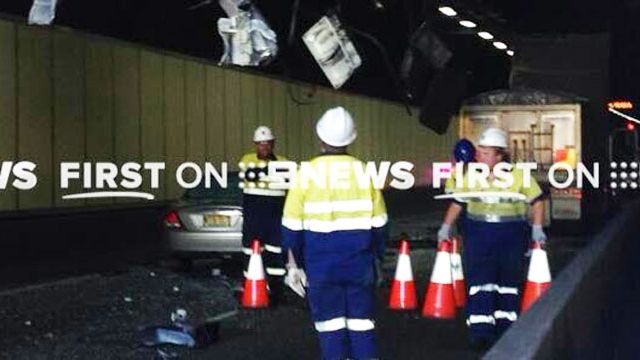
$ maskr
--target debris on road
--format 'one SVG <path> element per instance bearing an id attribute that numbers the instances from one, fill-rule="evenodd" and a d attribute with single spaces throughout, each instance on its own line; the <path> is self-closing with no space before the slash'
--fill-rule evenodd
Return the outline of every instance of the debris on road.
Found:
<path id="1" fill-rule="evenodd" d="M 193 335 L 194 348 L 213 343 L 219 338 L 219 317 L 236 311 L 237 303 L 228 287 L 223 283 L 208 276 L 198 277 L 191 274 L 174 273 L 164 269 L 152 269 L 156 276 L 150 277 L 150 268 L 133 268 L 129 272 L 116 275 L 87 277 L 80 281 L 62 281 L 18 291 L 7 292 L 0 295 L 0 317 L 7 320 L 3 325 L 3 335 L 0 339 L 0 358 L 21 359 L 49 358 L 80 359 L 90 359 L 99 354 L 101 359 L 144 359 L 161 358 L 156 348 L 140 347 L 139 327 L 150 324 L 171 325 L 168 314 L 177 309 L 183 309 L 190 322 L 200 325 L 194 328 Z M 182 353 L 192 348 L 170 349 L 181 358 L 190 356 Z M 176 293 L 174 287 L 180 289 Z"/>

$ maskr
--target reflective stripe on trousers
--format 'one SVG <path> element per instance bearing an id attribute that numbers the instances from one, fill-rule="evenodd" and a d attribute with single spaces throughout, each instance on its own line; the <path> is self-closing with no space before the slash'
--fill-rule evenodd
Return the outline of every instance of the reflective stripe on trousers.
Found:
<path id="1" fill-rule="evenodd" d="M 314 324 L 319 336 L 323 359 L 366 359 L 377 358 L 377 352 L 375 334 L 375 323 L 373 318 L 374 296 L 373 286 L 357 286 L 320 283 L 314 283 L 311 279 L 308 294 Z"/>
<path id="2" fill-rule="evenodd" d="M 349 319 L 345 317 L 340 317 L 336 318 L 322 321 L 318 321 L 314 323 L 315 327 L 318 332 L 330 332 L 345 329 L 352 331 L 369 331 L 375 329 L 375 322 L 371 319 Z"/>
<path id="3" fill-rule="evenodd" d="M 492 341 L 501 335 L 518 317 L 520 292 L 519 288 L 524 280 L 525 253 L 528 246 L 528 229 L 526 223 L 522 222 L 492 223 L 480 222 L 468 218 L 464 219 L 465 247 L 463 257 L 463 266 L 466 271 L 466 278 L 469 288 L 468 301 L 466 309 L 470 338 L 482 338 Z"/>
<path id="4" fill-rule="evenodd" d="M 466 322 L 468 326 L 475 324 L 486 324 L 495 325 L 498 320 L 505 320 L 511 322 L 515 322 L 518 318 L 518 314 L 514 311 L 508 311 L 496 310 L 492 315 L 474 314 L 470 314 L 467 318 Z"/>

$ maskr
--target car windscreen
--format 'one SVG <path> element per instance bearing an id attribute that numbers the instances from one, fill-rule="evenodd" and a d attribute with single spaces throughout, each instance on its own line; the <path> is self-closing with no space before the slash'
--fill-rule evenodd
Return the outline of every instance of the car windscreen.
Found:
<path id="1" fill-rule="evenodd" d="M 215 200 L 216 202 L 232 204 L 237 204 L 241 203 L 242 192 L 238 185 L 239 181 L 238 172 L 229 172 L 227 175 L 227 182 L 226 187 L 222 187 L 214 178 L 210 178 L 210 185 L 207 189 L 205 181 L 203 181 L 195 188 L 187 190 L 182 198 L 189 200 Z"/>

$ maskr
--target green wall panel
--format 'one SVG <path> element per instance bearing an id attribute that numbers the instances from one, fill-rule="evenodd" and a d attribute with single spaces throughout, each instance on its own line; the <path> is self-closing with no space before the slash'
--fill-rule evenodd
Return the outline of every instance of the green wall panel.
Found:
<path id="1" fill-rule="evenodd" d="M 275 123 L 272 112 L 270 79 L 263 77 L 254 76 L 253 80 L 255 83 L 255 107 L 257 116 L 256 117 L 256 125 L 265 125 L 270 127 L 277 137 L 278 135 L 275 130 Z"/>
<path id="2" fill-rule="evenodd" d="M 113 83 L 113 59 L 111 46 L 106 43 L 88 41 L 86 48 L 86 59 L 85 63 L 86 75 L 85 81 L 86 93 L 86 109 L 87 113 L 86 122 L 87 159 L 91 161 L 114 161 L 114 144 Z"/>
<path id="3" fill-rule="evenodd" d="M 141 51 L 140 56 L 140 115 L 141 127 L 140 142 L 142 162 L 163 162 L 165 158 L 165 152 L 164 103 L 164 86 L 163 59 L 161 55 L 147 51 Z M 164 176 L 160 177 L 159 182 L 161 187 L 158 189 L 151 189 L 150 179 L 145 171 L 145 182 L 143 187 L 143 191 L 149 192 L 160 199 L 164 198 L 164 187 L 166 180 Z"/>
<path id="4" fill-rule="evenodd" d="M 185 112 L 185 61 L 168 56 L 164 56 L 164 104 L 165 140 L 166 155 L 165 159 L 166 165 L 165 177 L 166 181 L 166 198 L 176 198 L 182 195 L 183 191 L 176 181 L 176 170 L 180 164 L 187 160 L 186 153 L 186 135 Z"/>
<path id="5" fill-rule="evenodd" d="M 123 46 L 114 46 L 113 51 L 114 63 L 113 61 L 114 87 L 114 115 L 115 135 L 115 150 L 116 160 L 120 163 L 131 161 L 139 161 L 140 157 L 140 78 L 139 71 L 140 67 L 139 58 L 139 52 L 137 49 Z"/>
<path id="6" fill-rule="evenodd" d="M 306 160 L 312 157 L 315 152 L 314 146 L 312 138 L 314 131 L 313 127 L 311 126 L 313 114 L 313 107 L 317 100 L 316 98 L 304 99 L 310 102 L 310 104 L 302 105 L 299 106 L 298 119 L 296 120 L 299 124 L 300 150 L 299 160 Z M 303 90 L 307 92 L 307 89 Z"/>
<path id="7" fill-rule="evenodd" d="M 230 164 L 231 168 L 237 169 L 237 164 L 244 152 L 252 149 L 251 139 L 243 136 L 242 119 L 242 104 L 240 84 L 241 80 L 241 74 L 234 70 L 224 72 L 224 98 L 225 110 L 224 114 L 225 130 L 225 155 Z"/>
<path id="8" fill-rule="evenodd" d="M 88 38 L 85 49 L 85 57 L 86 121 L 86 160 L 90 162 L 104 161 L 109 162 L 115 161 L 115 132 L 113 104 L 114 100 L 113 59 L 112 45 L 109 43 Z M 106 204 L 113 203 L 113 199 L 92 199 L 87 201 L 90 204 Z"/>
<path id="9" fill-rule="evenodd" d="M 212 66 L 206 66 L 206 86 L 205 90 L 206 94 L 206 131 L 207 159 L 217 165 L 226 160 L 226 132 L 225 127 L 226 123 L 225 118 L 225 78 L 223 70 Z M 229 159 L 230 163 L 229 166 L 235 169 L 235 164 L 239 159 Z"/>
<path id="10" fill-rule="evenodd" d="M 52 112 L 53 91 L 52 86 L 52 43 L 50 32 L 42 29 L 32 27 L 18 26 L 18 60 L 19 64 L 18 73 L 19 110 L 18 123 L 18 158 L 27 159 L 36 163 L 37 167 L 38 184 L 34 189 L 20 192 L 18 196 L 20 208 L 31 208 L 50 207 L 53 203 L 52 136 L 53 125 Z"/>
<path id="11" fill-rule="evenodd" d="M 251 144 L 251 141 L 254 131 L 258 125 L 263 123 L 266 119 L 258 118 L 257 108 L 256 87 L 256 76 L 248 74 L 240 74 L 240 89 L 241 115 L 242 128 L 243 130 L 241 139 L 243 144 Z"/>
<path id="12" fill-rule="evenodd" d="M 206 155 L 206 135 L 205 112 L 205 83 L 206 79 L 204 66 L 196 62 L 186 62 L 186 91 L 185 95 L 186 109 L 187 152 L 187 158 L 191 161 L 193 161 L 202 166 Z"/>
<path id="13" fill-rule="evenodd" d="M 301 112 L 299 107 L 303 106 L 287 98 L 286 106 L 287 104 L 286 113 L 286 130 L 285 135 L 287 138 L 287 157 L 292 160 L 300 161 L 301 157 L 301 144 L 300 133 L 301 135 L 300 116 Z M 284 89 L 285 91 L 289 91 L 294 96 L 299 97 L 299 91 L 298 86 L 294 84 L 290 84 L 290 89 Z"/>
<path id="14" fill-rule="evenodd" d="M 16 80 L 17 72 L 16 49 L 16 25 L 10 22 L 0 21 L 0 161 L 13 161 L 17 158 L 16 154 L 17 108 Z M 17 208 L 17 191 L 10 187 L 4 190 L 0 190 L 0 210 L 12 210 Z"/>
<path id="15" fill-rule="evenodd" d="M 115 154 L 118 165 L 128 162 L 139 162 L 141 157 L 140 138 L 141 134 L 140 129 L 140 97 L 139 50 L 135 48 L 121 45 L 117 45 L 113 47 L 114 67 L 114 125 Z M 116 202 L 134 202 L 139 200 L 121 199 L 116 199 Z"/>
<path id="16" fill-rule="evenodd" d="M 274 130 L 277 138 L 276 143 L 276 152 L 279 154 L 288 154 L 288 138 L 286 135 L 287 113 L 287 98 L 286 83 L 276 80 L 268 79 L 269 85 L 269 99 L 271 103 L 272 111 L 272 115 L 274 122 Z"/>
<path id="17" fill-rule="evenodd" d="M 85 154 L 85 115 L 84 106 L 77 106 L 85 103 L 84 41 L 72 33 L 54 33 L 54 99 L 53 160 L 55 184 L 54 201 L 56 206 L 80 206 L 85 204 L 85 200 L 61 200 L 64 194 L 78 193 L 83 192 L 82 180 L 71 180 L 68 189 L 62 189 L 60 185 L 59 163 L 67 161 L 76 162 L 84 162 Z"/>

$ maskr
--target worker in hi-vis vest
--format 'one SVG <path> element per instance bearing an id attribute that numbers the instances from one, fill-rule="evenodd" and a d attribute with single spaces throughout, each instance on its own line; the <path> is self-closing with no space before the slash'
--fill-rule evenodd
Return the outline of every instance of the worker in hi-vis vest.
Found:
<path id="1" fill-rule="evenodd" d="M 281 225 L 282 213 L 286 191 L 281 189 L 273 189 L 269 187 L 268 166 L 269 161 L 287 161 L 284 157 L 274 154 L 275 138 L 270 128 L 260 125 L 254 132 L 253 141 L 255 145 L 255 151 L 244 155 L 239 164 L 241 171 L 243 194 L 243 251 L 245 255 L 245 270 L 251 253 L 251 241 L 258 238 L 264 249 L 265 270 L 269 280 L 269 288 L 273 302 L 278 303 L 284 287 L 283 278 L 286 273 L 284 265 L 285 259 L 281 246 Z"/>
<path id="2" fill-rule="evenodd" d="M 380 189 L 375 189 L 371 181 L 359 182 L 354 166 L 364 166 L 362 162 L 347 153 L 347 148 L 356 138 L 356 128 L 351 116 L 343 107 L 336 107 L 325 112 L 316 124 L 316 132 L 321 142 L 322 153 L 309 162 L 316 176 L 305 176 L 302 165 L 290 188 L 286 199 L 282 221 L 283 229 L 283 248 L 291 255 L 286 280 L 288 284 L 308 285 L 308 297 L 315 328 L 318 333 L 323 359 L 371 359 L 377 357 L 374 315 L 374 284 L 376 265 L 383 257 L 387 215 L 384 201 Z M 329 169 L 341 169 L 335 173 Z M 328 170 L 320 176 L 322 169 Z"/>
<path id="3" fill-rule="evenodd" d="M 525 181 L 525 171 L 514 166 L 509 173 L 514 181 L 510 184 L 498 184 L 492 171 L 487 182 L 489 187 L 483 187 L 481 183 L 469 181 L 471 167 L 466 171 L 462 179 L 462 186 L 456 186 L 455 181 L 447 181 L 447 193 L 460 195 L 457 199 L 462 199 L 465 192 L 490 192 L 498 195 L 488 195 L 484 197 L 472 198 L 465 202 L 466 212 L 463 218 L 464 250 L 463 264 L 469 289 L 466 312 L 471 344 L 475 347 L 485 349 L 491 346 L 497 339 L 518 317 L 518 310 L 520 295 L 520 287 L 524 280 L 525 255 L 529 247 L 530 238 L 543 244 L 547 238 L 543 230 L 544 210 L 543 192 L 533 176 L 530 177 L 528 187 Z M 490 169 L 502 162 L 508 162 L 507 135 L 502 129 L 490 128 L 482 133 L 476 147 L 475 156 L 476 161 L 487 165 Z M 438 233 L 438 241 L 446 240 L 451 237 L 451 227 L 463 210 L 463 203 L 456 199 L 448 208 L 442 225 Z M 531 229 L 529 234 L 528 214 L 531 208 Z M 518 195 L 526 200 L 517 200 L 509 195 Z"/>

